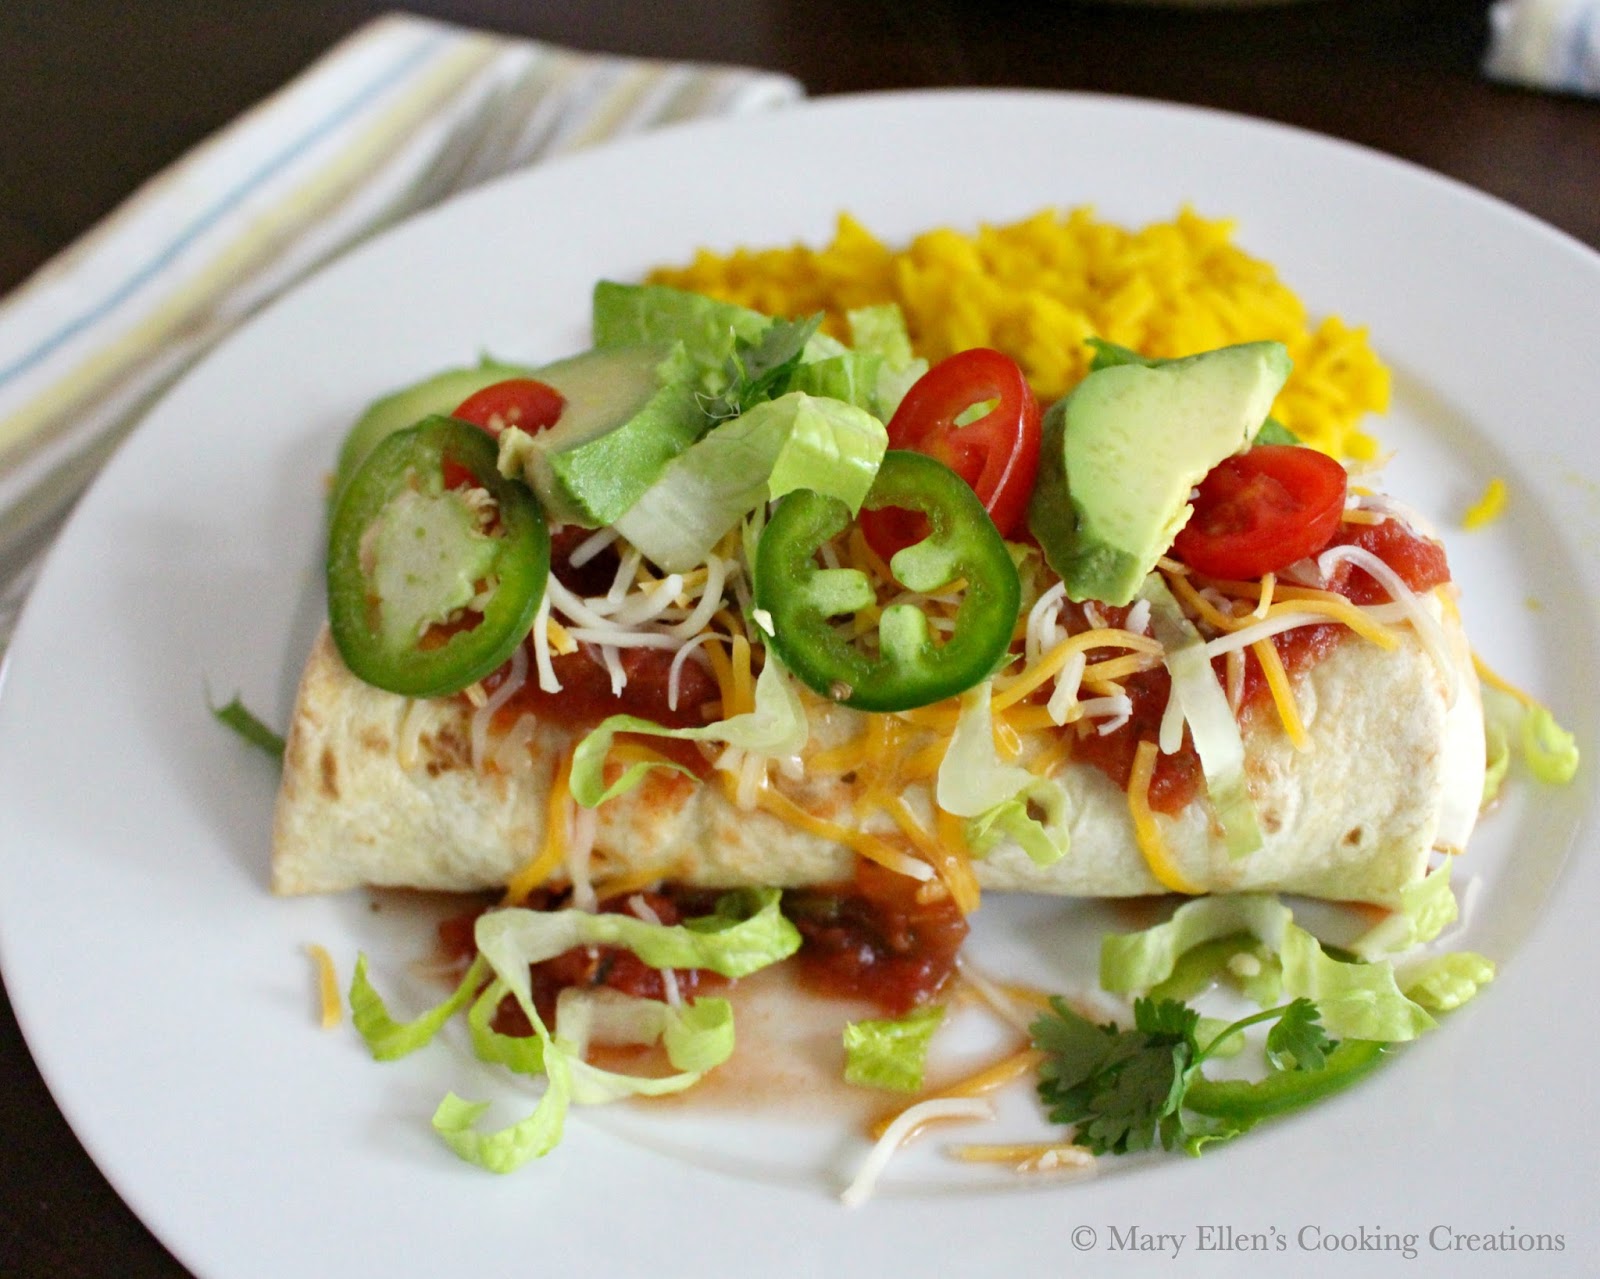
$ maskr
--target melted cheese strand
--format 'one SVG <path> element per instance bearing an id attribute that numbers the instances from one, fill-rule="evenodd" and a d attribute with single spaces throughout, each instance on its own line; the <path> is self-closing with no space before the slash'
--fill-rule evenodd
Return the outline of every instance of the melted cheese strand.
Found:
<path id="1" fill-rule="evenodd" d="M 897 1150 L 914 1129 L 933 1119 L 993 1119 L 994 1111 L 990 1103 L 977 1098 L 938 1098 L 917 1103 L 898 1116 L 875 1144 L 852 1182 L 840 1196 L 846 1207 L 856 1207 L 870 1198 L 880 1177 Z"/>
<path id="2" fill-rule="evenodd" d="M 528 671 L 528 654 L 525 646 L 520 644 L 512 651 L 506 678 L 473 714 L 469 729 L 471 759 L 474 771 L 482 772 L 487 750 L 489 729 L 496 714 L 525 685 Z"/>
<path id="3" fill-rule="evenodd" d="M 557 625 L 550 616 L 551 604 L 551 592 L 546 588 L 536 613 L 531 632 L 538 683 L 541 690 L 547 693 L 559 693 L 563 687 L 554 671 L 551 655 L 551 629 Z M 562 628 L 562 635 L 576 652 L 576 644 Z"/>
<path id="4" fill-rule="evenodd" d="M 964 1077 L 931 1093 L 921 1101 L 892 1112 L 874 1122 L 869 1132 L 873 1140 L 881 1140 L 898 1123 L 930 1101 L 963 1100 L 972 1099 L 995 1092 L 1036 1071 L 1046 1055 L 1040 1050 L 1029 1046 L 1015 1051 Z M 923 1118 L 904 1132 L 902 1140 L 915 1136 L 928 1123 L 942 1116 L 932 1115 Z"/>
<path id="5" fill-rule="evenodd" d="M 1207 658 L 1221 656 L 1234 649 L 1246 648 L 1257 641 L 1295 628 L 1328 620 L 1341 622 L 1386 650 L 1398 648 L 1399 638 L 1386 624 L 1409 619 L 1398 605 L 1357 607 L 1344 600 L 1341 606 L 1308 600 L 1295 602 L 1285 601 L 1272 605 L 1267 620 L 1240 627 L 1206 642 Z"/>
<path id="6" fill-rule="evenodd" d="M 684 643 L 675 654 L 669 667 L 668 686 L 668 708 L 676 712 L 680 693 L 682 669 L 685 662 L 698 648 L 713 642 L 730 642 L 731 637 L 712 631 L 704 631 Z"/>
<path id="7" fill-rule="evenodd" d="M 567 754 L 562 757 L 555 774 L 546 804 L 546 828 L 543 848 L 508 881 L 505 897 L 506 904 L 515 905 L 523 903 L 532 891 L 542 885 L 566 858 L 568 839 L 568 826 L 573 806 L 570 793 L 571 755 Z"/>
<path id="8" fill-rule="evenodd" d="M 1270 638 L 1255 641 L 1250 650 L 1256 655 L 1286 734 L 1297 752 L 1308 750 L 1311 744 L 1295 698 L 1289 677 L 1275 645 Z"/>
<path id="9" fill-rule="evenodd" d="M 596 531 L 574 548 L 568 557 L 568 564 L 574 568 L 580 568 L 616 542 L 620 535 L 614 527 L 607 527 Z"/>
<path id="10" fill-rule="evenodd" d="M 1065 640 L 1019 676 L 1005 685 L 991 700 L 991 710 L 998 712 L 1022 700 L 1063 669 L 1072 654 L 1102 647 L 1129 649 L 1135 652 L 1159 656 L 1162 647 L 1152 638 L 1121 629 L 1101 628 L 1080 633 Z M 1100 662 L 1096 666 L 1108 666 L 1112 662 Z"/>
<path id="11" fill-rule="evenodd" d="M 1086 1149 L 1067 1142 L 987 1144 L 980 1143 L 954 1144 L 946 1147 L 946 1153 L 957 1160 L 970 1163 L 1008 1163 L 1019 1173 L 1049 1172 L 1064 1169 L 1092 1168 L 1096 1162 L 1095 1156 Z"/>
<path id="12" fill-rule="evenodd" d="M 1317 564 L 1325 579 L 1337 562 L 1348 562 L 1364 570 L 1384 587 L 1396 604 L 1401 606 L 1418 637 L 1433 658 L 1446 687 L 1446 707 L 1453 706 L 1458 693 L 1459 677 L 1449 643 L 1440 625 L 1428 611 L 1417 594 L 1409 588 L 1396 571 L 1378 556 L 1365 548 L 1349 545 L 1331 547 L 1318 557 Z"/>
<path id="13" fill-rule="evenodd" d="M 1080 650 L 1071 654 L 1058 673 L 1055 689 L 1047 703 L 1047 712 L 1051 721 L 1058 726 L 1066 724 L 1072 710 L 1078 701 L 1078 695 L 1086 666 L 1086 655 Z"/>
<path id="14" fill-rule="evenodd" d="M 1170 891 L 1190 895 L 1199 895 L 1204 891 L 1188 880 L 1173 861 L 1149 805 L 1149 791 L 1157 755 L 1156 743 L 1142 740 L 1138 745 L 1128 785 L 1127 798 L 1139 848 L 1152 874 L 1161 885 Z"/>
<path id="15" fill-rule="evenodd" d="M 867 832 L 843 826 L 811 814 L 770 785 L 760 791 L 757 803 L 759 807 L 811 834 L 845 846 L 886 868 L 921 882 L 935 879 L 935 869 L 926 862 L 897 850 L 882 839 Z"/>
<path id="16" fill-rule="evenodd" d="M 728 562 L 720 557 L 713 555 L 706 562 L 706 575 L 703 587 L 695 607 L 683 621 L 669 628 L 668 633 L 677 638 L 686 640 L 701 633 L 721 606 L 729 569 Z"/>
<path id="17" fill-rule="evenodd" d="M 902 795 L 895 795 L 886 803 L 887 810 L 911 843 L 938 872 L 957 907 L 964 916 L 972 913 L 979 905 L 979 888 L 966 855 L 966 844 L 961 832 L 959 819 L 951 818 L 952 825 L 947 826 L 941 819 L 937 839 L 928 833 L 919 823 Z M 939 809 L 939 818 L 949 816 Z"/>
<path id="18" fill-rule="evenodd" d="M 505 733 L 494 749 L 490 762 L 503 773 L 512 776 L 520 776 L 530 773 L 532 768 L 532 759 L 529 749 L 538 728 L 538 720 L 535 715 L 525 712 L 519 714 L 510 731 Z"/>

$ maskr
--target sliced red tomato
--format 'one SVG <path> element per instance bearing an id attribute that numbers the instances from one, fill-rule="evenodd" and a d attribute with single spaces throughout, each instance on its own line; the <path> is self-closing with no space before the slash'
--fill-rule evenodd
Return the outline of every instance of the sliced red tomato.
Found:
<path id="1" fill-rule="evenodd" d="M 1347 493 L 1347 475 L 1341 463 L 1313 449 L 1296 445 L 1261 445 L 1226 459 L 1209 472 L 1198 487 L 1192 517 L 1176 537 L 1173 548 L 1179 558 L 1200 573 L 1219 578 L 1252 578 L 1281 569 L 1326 547 L 1339 527 Z"/>
<path id="2" fill-rule="evenodd" d="M 1039 406 L 1020 367 L 1010 357 L 988 348 L 975 348 L 954 354 L 935 365 L 910 388 L 888 425 L 889 448 L 920 452 L 936 458 L 958 474 L 975 492 L 1003 537 L 1010 537 L 1021 524 L 1037 473 L 1041 438 Z M 926 528 L 924 517 L 894 508 L 862 512 L 861 524 L 872 547 L 885 558 L 920 539 Z M 969 423 L 960 420 L 984 406 L 991 406 Z"/>
<path id="3" fill-rule="evenodd" d="M 510 427 L 517 427 L 530 434 L 555 424 L 565 406 L 564 397 L 553 387 L 534 379 L 518 378 L 495 383 L 474 393 L 452 412 L 452 417 L 479 425 L 493 436 Z"/>

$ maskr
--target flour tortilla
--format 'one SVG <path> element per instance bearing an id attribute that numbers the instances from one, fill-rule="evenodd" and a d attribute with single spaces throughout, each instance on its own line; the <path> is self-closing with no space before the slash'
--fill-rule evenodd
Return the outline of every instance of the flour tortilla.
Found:
<path id="1" fill-rule="evenodd" d="M 1440 616 L 1458 665 L 1453 705 L 1438 665 L 1407 630 L 1391 652 L 1351 635 L 1295 681 L 1310 749 L 1297 752 L 1271 713 L 1251 715 L 1245 728 L 1247 775 L 1266 845 L 1246 859 L 1229 857 L 1209 803 L 1202 795 L 1175 818 L 1158 818 L 1171 856 L 1184 877 L 1206 891 L 1273 891 L 1394 906 L 1402 888 L 1425 875 L 1431 850 L 1459 851 L 1471 830 L 1482 788 L 1484 745 L 1477 685 L 1453 609 Z M 288 740 L 272 858 L 272 886 L 283 894 L 334 892 L 365 885 L 456 891 L 500 889 L 543 848 L 549 796 L 557 763 L 574 745 L 575 733 L 548 721 L 524 726 L 528 739 L 487 738 L 474 756 L 472 709 L 461 699 L 414 702 L 367 686 L 350 674 L 324 631 L 306 666 Z M 706 886 L 793 886 L 850 879 L 856 854 L 764 812 L 740 810 L 717 784 L 702 784 L 663 768 L 632 791 L 601 806 L 588 876 L 593 883 L 657 872 L 664 879 Z M 1012 844 L 974 862 L 984 889 L 1095 897 L 1129 897 L 1163 892 L 1138 849 L 1125 795 L 1098 768 L 1069 762 L 1060 776 L 1069 797 L 1070 852 L 1052 866 L 1039 867 Z M 852 824 L 857 785 L 836 776 L 774 783 L 816 816 Z M 831 707 L 817 712 L 813 737 L 836 742 L 861 730 L 857 713 Z M 929 784 L 912 784 L 904 796 L 926 825 L 933 815 Z M 859 819 L 891 842 L 904 841 L 886 814 Z M 1025 756 L 1044 747 L 1042 736 L 1026 744 Z"/>

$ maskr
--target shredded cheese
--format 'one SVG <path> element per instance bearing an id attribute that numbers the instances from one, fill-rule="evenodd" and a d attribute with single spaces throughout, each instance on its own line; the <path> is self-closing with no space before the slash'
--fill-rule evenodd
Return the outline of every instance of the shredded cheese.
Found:
<path id="1" fill-rule="evenodd" d="M 970 1100 L 988 1095 L 1010 1085 L 1019 1079 L 1032 1075 L 1045 1058 L 1041 1050 L 1029 1047 L 1015 1051 L 932 1093 L 920 1101 L 893 1111 L 874 1122 L 868 1133 L 877 1142 L 909 1115 L 921 1111 L 931 1101 Z M 925 1112 L 916 1122 L 903 1126 L 901 1140 L 908 1140 L 916 1136 L 928 1125 L 946 1116 Z"/>
<path id="2" fill-rule="evenodd" d="M 1171 857 L 1149 804 L 1148 796 L 1158 750 L 1156 743 L 1142 740 L 1137 747 L 1127 791 L 1128 803 L 1139 848 L 1152 874 L 1161 885 L 1170 891 L 1190 895 L 1197 895 L 1205 891 L 1186 878 Z"/>
<path id="3" fill-rule="evenodd" d="M 542 849 L 508 881 L 505 897 L 507 904 L 520 904 L 566 860 L 568 841 L 568 826 L 574 806 L 570 791 L 571 755 L 563 755 L 555 773 L 547 801 L 545 839 Z"/>
<path id="4" fill-rule="evenodd" d="M 336 970 L 330 954 L 324 946 L 314 943 L 305 945 L 305 952 L 313 962 L 316 976 L 319 1005 L 319 1024 L 324 1030 L 338 1027 L 342 1019 L 342 1006 Z"/>
<path id="5" fill-rule="evenodd" d="M 1093 1167 L 1096 1162 L 1094 1155 L 1084 1148 L 1065 1142 L 1051 1143 L 957 1144 L 947 1147 L 947 1153 L 962 1162 L 1007 1164 L 1021 1174 Z"/>
<path id="6" fill-rule="evenodd" d="M 1468 530 L 1475 530 L 1484 527 L 1499 518 L 1505 509 L 1508 497 L 1507 485 L 1502 478 L 1496 477 L 1490 480 L 1480 498 L 1470 506 L 1463 516 L 1462 527 Z"/>
<path id="7" fill-rule="evenodd" d="M 1287 736 L 1296 750 L 1303 751 L 1310 749 L 1311 743 L 1297 705 L 1289 677 L 1272 639 L 1261 639 L 1250 646 L 1260 666 Z"/>
<path id="8" fill-rule="evenodd" d="M 896 1118 L 874 1145 L 854 1179 L 841 1195 L 842 1202 L 848 1207 L 856 1207 L 870 1198 L 882 1174 L 895 1153 L 910 1135 L 931 1119 L 992 1119 L 995 1113 L 991 1104 L 978 1098 L 936 1098 L 914 1104 Z"/>

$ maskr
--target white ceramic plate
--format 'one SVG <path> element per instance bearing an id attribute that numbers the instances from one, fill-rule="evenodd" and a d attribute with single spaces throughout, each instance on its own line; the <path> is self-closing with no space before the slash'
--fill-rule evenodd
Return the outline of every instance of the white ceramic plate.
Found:
<path id="1" fill-rule="evenodd" d="M 702 246 L 826 241 L 842 208 L 893 241 L 934 224 L 973 225 L 1081 203 L 1128 225 L 1169 218 L 1184 204 L 1237 219 L 1239 243 L 1274 262 L 1314 309 L 1366 324 L 1396 373 L 1388 486 L 1450 528 L 1492 474 L 1510 481 L 1510 513 L 1487 531 L 1448 539 L 1472 635 L 1491 664 L 1547 699 L 1592 749 L 1600 479 L 1591 430 L 1600 396 L 1600 257 L 1523 215 L 1436 177 L 1349 146 L 1263 123 L 1132 101 L 1045 94 L 944 93 L 826 101 L 758 119 L 680 128 L 542 169 L 460 200 L 351 255 L 250 324 L 168 395 L 108 469 L 57 546 L 10 651 L 0 709 L 0 932 L 7 985 L 31 1047 L 68 1119 L 119 1192 L 183 1262 L 207 1279 L 461 1273 L 580 1257 L 588 1274 L 1066 1272 L 1079 1256 L 1127 1262 L 1127 1229 L 1179 1235 L 1186 1274 L 1233 1274 L 1253 1260 L 1201 1226 L 1254 1232 L 1297 1264 L 1350 1265 L 1347 1249 L 1414 1234 L 1414 1270 L 1461 1273 L 1458 1235 L 1562 1235 L 1566 1251 L 1525 1259 L 1546 1273 L 1587 1255 L 1593 1152 L 1600 1140 L 1587 1060 L 1600 1043 L 1590 1000 L 1600 949 L 1590 905 L 1600 897 L 1587 762 L 1573 787 L 1513 797 L 1488 823 L 1462 870 L 1486 881 L 1463 943 L 1502 960 L 1503 977 L 1484 997 L 1355 1092 L 1204 1156 L 1138 1162 L 1079 1181 L 971 1181 L 928 1152 L 896 1168 L 876 1202 L 850 1213 L 834 1197 L 862 1150 L 849 1126 L 823 1113 L 806 1139 L 760 1120 L 758 1141 L 701 1112 L 577 1114 L 553 1157 L 502 1180 L 460 1164 L 432 1138 L 426 1119 L 443 1090 L 504 1097 L 452 1042 L 394 1066 L 372 1063 L 353 1035 L 315 1029 L 305 943 L 326 943 L 346 977 L 357 948 L 372 950 L 391 982 L 423 944 L 404 912 L 371 913 L 365 896 L 280 902 L 265 891 L 274 770 L 210 721 L 205 698 L 234 692 L 281 724 L 318 614 L 322 480 L 346 423 L 376 394 L 481 352 L 549 359 L 584 345 L 588 290 L 597 277 L 631 278 Z M 1095 938 L 1082 913 L 1052 903 L 989 904 L 979 918 L 974 950 L 992 970 L 1046 984 L 1080 984 Z M 1006 1111 L 1027 1124 L 1025 1091 Z"/>

